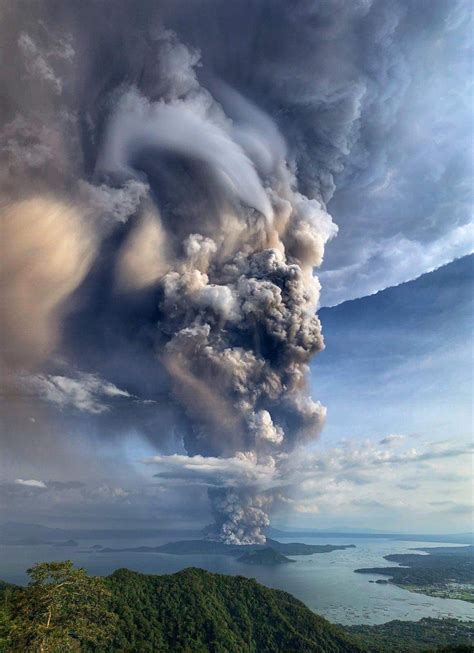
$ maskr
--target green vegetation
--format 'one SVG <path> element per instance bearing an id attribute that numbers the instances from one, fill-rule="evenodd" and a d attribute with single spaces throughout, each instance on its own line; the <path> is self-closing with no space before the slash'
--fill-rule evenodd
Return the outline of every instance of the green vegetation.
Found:
<path id="1" fill-rule="evenodd" d="M 363 638 L 370 651 L 376 651 L 380 653 L 404 653 L 422 651 L 433 651 L 456 650 L 469 652 L 473 650 L 472 645 L 474 641 L 474 626 L 472 622 L 465 622 L 454 619 L 443 619 L 425 618 L 415 622 L 395 620 L 387 623 L 375 626 L 359 625 L 346 627 L 346 631 Z"/>
<path id="2" fill-rule="evenodd" d="M 48 653 L 82 651 L 88 643 L 103 651 L 115 630 L 117 617 L 108 608 L 108 602 L 111 596 L 104 579 L 90 576 L 82 569 L 75 569 L 70 561 L 61 562 L 39 563 L 27 571 L 31 579 L 27 589 L 17 589 L 11 594 L 9 607 L 5 610 L 9 632 L 5 633 L 7 642 L 6 650 L 21 653 L 31 652 Z"/>
<path id="3" fill-rule="evenodd" d="M 257 565 L 272 566 L 294 562 L 295 561 L 288 558 L 277 551 L 270 547 L 244 553 L 244 555 L 238 558 L 238 561 L 246 564 Z"/>
<path id="4" fill-rule="evenodd" d="M 119 629 L 110 651 L 137 652 L 142 653 L 168 651 L 176 653 L 194 652 L 233 653 L 276 653 L 357 652 L 365 649 L 352 641 L 341 628 L 332 625 L 324 619 L 314 614 L 300 602 L 285 592 L 267 589 L 253 580 L 241 577 L 230 577 L 191 568 L 172 575 L 160 576 L 149 576 L 125 570 L 118 570 L 108 580 L 114 599 L 114 608 L 119 616 Z"/>
<path id="5" fill-rule="evenodd" d="M 89 577 L 81 570 L 73 570 L 71 563 L 50 563 L 38 565 L 29 588 L 15 590 L 15 596 L 10 597 L 9 613 L 14 617 L 9 642 L 2 651 L 33 651 L 55 653 L 78 650 L 93 653 L 301 653 L 356 653 L 367 650 L 340 628 L 315 615 L 300 602 L 287 593 L 265 588 L 255 581 L 241 577 L 228 577 L 196 569 L 189 569 L 172 575 L 152 576 L 121 569 L 105 579 Z M 52 608 L 53 618 L 48 622 L 48 607 Z M 52 583 L 44 583 L 47 574 Z M 72 584 L 64 586 L 64 578 Z M 52 579 L 51 571 L 58 574 Z M 106 628 L 107 619 L 112 627 Z"/>
<path id="6" fill-rule="evenodd" d="M 402 567 L 380 567 L 356 569 L 356 573 L 377 574 L 390 576 L 390 581 L 399 586 L 408 590 L 442 598 L 457 599 L 474 602 L 474 546 L 465 546 L 463 547 L 439 547 L 416 549 L 423 551 L 429 555 L 411 554 L 394 554 L 385 556 L 386 560 L 403 565 Z"/>
<path id="7" fill-rule="evenodd" d="M 14 592 L 19 589 L 18 586 L 0 580 L 0 653 L 2 653 L 7 650 L 8 639 L 12 628 L 12 617 L 11 613 L 12 609 L 13 599 Z"/>
<path id="8" fill-rule="evenodd" d="M 379 626 L 338 627 L 311 612 L 304 604 L 285 592 L 266 588 L 251 579 L 216 574 L 193 568 L 170 575 L 146 575 L 120 568 L 107 578 L 90 577 L 83 569 L 75 569 L 69 561 L 38 564 L 29 571 L 32 580 L 26 588 L 0 583 L 0 653 L 65 653 L 75 651 L 86 653 L 386 653 L 414 653 L 418 651 L 472 651 L 473 624 L 454 620 L 423 619 L 418 622 L 393 621 Z"/>

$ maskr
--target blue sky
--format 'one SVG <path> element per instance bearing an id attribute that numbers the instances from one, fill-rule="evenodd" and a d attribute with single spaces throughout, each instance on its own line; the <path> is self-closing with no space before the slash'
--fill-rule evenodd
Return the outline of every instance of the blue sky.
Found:
<path id="1" fill-rule="evenodd" d="M 320 314 L 327 348 L 313 361 L 311 378 L 314 395 L 328 407 L 328 417 L 324 435 L 326 442 L 344 437 L 382 436 L 389 433 L 414 433 L 436 439 L 451 437 L 469 438 L 472 414 L 470 403 L 472 384 L 473 257 L 465 257 L 417 280 L 384 291 L 372 296 L 348 302 L 330 309 L 321 309 Z"/>
<path id="2" fill-rule="evenodd" d="M 468 451 L 472 441 L 472 394 L 473 256 L 463 258 L 418 279 L 364 298 L 319 311 L 324 328 L 326 348 L 313 363 L 311 373 L 313 395 L 328 407 L 327 423 L 318 443 L 314 447 L 315 457 L 325 461 L 323 471 L 317 470 L 301 502 L 296 504 L 297 518 L 292 518 L 293 523 L 315 526 L 355 525 L 406 531 L 422 530 L 429 531 L 469 530 L 472 524 L 471 456 Z"/>

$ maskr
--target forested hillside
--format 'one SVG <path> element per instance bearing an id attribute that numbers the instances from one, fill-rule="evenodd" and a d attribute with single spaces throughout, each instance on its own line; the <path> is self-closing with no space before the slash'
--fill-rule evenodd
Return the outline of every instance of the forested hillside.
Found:
<path id="1" fill-rule="evenodd" d="M 311 612 L 306 606 L 285 592 L 269 589 L 248 578 L 224 576 L 199 569 L 188 569 L 173 575 L 149 576 L 123 569 L 115 572 L 107 581 L 113 595 L 114 610 L 119 616 L 118 631 L 108 651 L 172 652 L 259 653 L 337 653 L 341 652 L 354 653 L 365 649 L 352 641 L 344 631 Z"/>
<path id="2" fill-rule="evenodd" d="M 226 576 L 192 568 L 170 575 L 147 575 L 120 568 L 107 578 L 90 576 L 67 561 L 37 564 L 29 571 L 31 582 L 27 588 L 0 583 L 0 653 L 64 653 L 68 652 L 101 653 L 402 653 L 445 651 L 472 652 L 473 624 L 451 619 L 424 619 L 418 622 L 393 621 L 379 626 L 355 626 L 348 628 L 333 625 L 286 592 L 266 588 L 254 580 L 238 576 Z"/>

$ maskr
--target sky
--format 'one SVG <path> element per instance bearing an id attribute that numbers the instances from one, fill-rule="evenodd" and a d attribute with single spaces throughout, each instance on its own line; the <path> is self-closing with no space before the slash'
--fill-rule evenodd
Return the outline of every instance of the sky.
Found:
<path id="1" fill-rule="evenodd" d="M 335 494 L 328 502 L 303 503 L 302 509 L 315 509 L 313 524 L 319 520 L 343 524 L 347 520 L 358 525 L 371 524 L 387 530 L 470 530 L 472 523 L 472 394 L 473 256 L 463 258 L 417 280 L 388 289 L 370 297 L 345 303 L 320 312 L 326 336 L 326 348 L 312 366 L 312 389 L 328 408 L 327 424 L 317 446 L 318 453 L 333 459 L 325 475 Z M 334 505 L 341 514 L 334 520 Z"/>
<path id="2" fill-rule="evenodd" d="M 326 427 L 297 472 L 308 477 L 290 499 L 280 504 L 273 523 L 281 527 L 318 528 L 356 527 L 405 532 L 468 532 L 472 525 L 472 396 L 473 256 L 463 258 L 417 279 L 371 296 L 320 311 L 327 346 L 311 366 L 311 391 L 329 408 Z M 3 473 L 13 480 L 3 483 L 4 518 L 70 526 L 145 527 L 200 527 L 209 518 L 205 493 L 194 487 L 178 494 L 158 484 L 149 466 L 140 462 L 156 453 L 147 443 L 132 437 L 127 441 L 99 446 L 94 438 L 78 447 L 78 436 L 69 435 L 65 456 L 76 458 L 75 474 L 66 473 L 34 455 L 29 461 L 6 458 Z M 93 447 L 98 465 L 84 474 L 83 461 Z"/>
<path id="3" fill-rule="evenodd" d="M 163 2 L 117 0 L 110 16 L 93 0 L 74 5 L 45 0 L 26 11 L 18 4 L 7 8 L 0 24 L 7 61 L 0 74 L 6 100 L 0 109 L 0 218 L 3 254 L 0 268 L 2 397 L 0 481 L 0 518 L 67 526 L 198 528 L 211 524 L 208 536 L 229 543 L 260 542 L 267 525 L 322 528 L 353 526 L 398 531 L 463 532 L 472 528 L 471 504 L 473 263 L 472 196 L 472 32 L 470 4 L 464 0 L 330 0 L 326 2 L 265 0 Z"/>

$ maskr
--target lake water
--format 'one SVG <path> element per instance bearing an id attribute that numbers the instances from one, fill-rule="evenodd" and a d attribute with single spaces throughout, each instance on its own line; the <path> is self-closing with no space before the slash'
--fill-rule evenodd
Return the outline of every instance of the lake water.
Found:
<path id="1" fill-rule="evenodd" d="M 416 547 L 448 546 L 433 543 L 372 539 L 354 539 L 356 548 L 306 556 L 295 556 L 296 563 L 267 568 L 244 565 L 230 556 L 211 556 L 197 555 L 181 556 L 147 553 L 101 553 L 86 550 L 94 544 L 115 548 L 158 545 L 166 541 L 155 538 L 150 539 L 112 541 L 108 540 L 79 541 L 79 548 L 60 548 L 52 546 L 0 546 L 0 579 L 23 584 L 26 580 L 25 570 L 35 562 L 71 558 L 75 564 L 85 567 L 92 574 L 106 575 L 121 567 L 147 573 L 172 573 L 191 566 L 221 573 L 251 577 L 269 587 L 285 590 L 301 600 L 311 609 L 335 623 L 348 624 L 379 624 L 393 619 L 417 620 L 423 617 L 451 617 L 474 620 L 474 605 L 462 601 L 436 598 L 409 592 L 392 585 L 379 585 L 368 581 L 381 577 L 354 573 L 355 568 L 394 565 L 383 559 L 386 554 L 407 552 Z M 302 542 L 310 544 L 351 544 L 351 539 L 298 538 Z M 296 540 L 279 538 L 282 542 Z"/>

